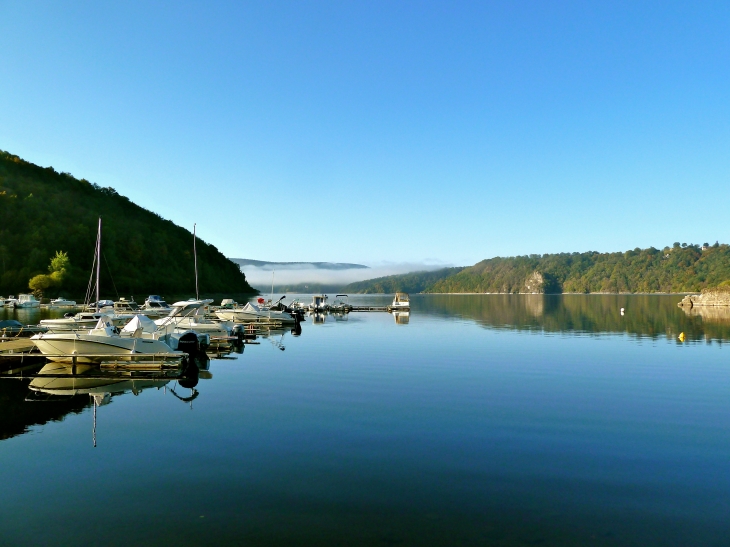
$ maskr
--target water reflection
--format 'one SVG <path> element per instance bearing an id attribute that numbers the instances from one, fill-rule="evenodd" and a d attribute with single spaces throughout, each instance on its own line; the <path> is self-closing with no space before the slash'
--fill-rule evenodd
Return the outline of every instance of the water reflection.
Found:
<path id="1" fill-rule="evenodd" d="M 682 295 L 417 295 L 412 304 L 415 313 L 472 320 L 488 328 L 595 335 L 621 333 L 640 337 L 676 339 L 683 331 L 686 340 L 730 340 L 730 310 L 694 308 L 688 312 L 677 306 Z"/>

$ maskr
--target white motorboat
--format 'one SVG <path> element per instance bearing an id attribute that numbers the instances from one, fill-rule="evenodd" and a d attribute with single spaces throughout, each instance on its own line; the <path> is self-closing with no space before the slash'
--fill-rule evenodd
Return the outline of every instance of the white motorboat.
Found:
<path id="1" fill-rule="evenodd" d="M 74 315 L 68 314 L 62 318 L 40 320 L 40 325 L 54 331 L 68 331 L 87 330 L 95 327 L 102 315 L 106 315 L 111 321 L 114 327 L 122 327 L 131 320 L 134 316 L 133 314 L 120 314 L 97 312 L 81 312 Z"/>
<path id="2" fill-rule="evenodd" d="M 403 292 L 396 292 L 394 299 L 392 303 L 389 307 L 389 311 L 405 311 L 410 310 L 410 306 L 409 295 Z"/>
<path id="3" fill-rule="evenodd" d="M 13 295 L 10 295 L 8 299 L 3 299 L 2 303 L 3 307 L 14 308 L 18 301 Z"/>
<path id="4" fill-rule="evenodd" d="M 111 359 L 129 360 L 142 358 L 161 359 L 197 352 L 200 346 L 198 335 L 192 331 L 173 333 L 165 329 L 160 330 L 148 317 L 137 315 L 119 332 L 108 316 L 102 314 L 95 328 L 88 331 L 56 332 L 34 335 L 31 339 L 42 354 L 52 361 L 75 361 L 79 363 L 96 363 Z"/>
<path id="5" fill-rule="evenodd" d="M 114 301 L 110 300 L 99 300 L 99 301 L 91 303 L 85 307 L 85 311 L 99 311 L 105 308 L 113 309 Z M 108 311 L 110 310 L 105 310 Z"/>
<path id="6" fill-rule="evenodd" d="M 344 294 L 339 294 L 335 296 L 335 300 L 330 307 L 330 311 L 344 313 L 348 313 L 353 310 L 353 306 L 349 304 L 349 299 L 348 295 Z"/>
<path id="7" fill-rule="evenodd" d="M 221 309 L 215 311 L 216 316 L 223 321 L 229 321 L 239 323 L 264 322 L 279 322 L 283 324 L 292 324 L 296 322 L 295 318 L 290 314 L 285 311 L 267 310 L 262 310 L 256 305 L 249 302 L 243 308 Z"/>
<path id="8" fill-rule="evenodd" d="M 208 335 L 212 341 L 230 337 L 233 326 L 233 323 L 227 321 L 223 322 L 217 322 L 210 320 L 205 317 L 205 306 L 213 302 L 211 300 L 202 300 L 198 301 L 183 301 L 175 303 L 171 309 L 172 310 L 168 316 L 154 321 L 160 327 L 165 327 L 174 326 L 175 330 L 189 331 L 191 330 L 197 333 Z"/>
<path id="9" fill-rule="evenodd" d="M 326 302 L 328 298 L 327 295 L 312 295 L 312 303 L 308 307 L 309 311 L 317 312 L 328 311 L 329 307 Z"/>
<path id="10" fill-rule="evenodd" d="M 76 306 L 76 301 L 66 299 L 62 298 L 59 297 L 50 301 L 50 306 L 55 307 L 69 307 Z"/>
<path id="11" fill-rule="evenodd" d="M 150 295 L 145 301 L 143 306 L 139 310 L 149 317 L 159 318 L 169 314 L 173 309 L 158 295 Z"/>
<path id="12" fill-rule="evenodd" d="M 19 294 L 17 302 L 15 304 L 15 308 L 31 308 L 40 307 L 40 302 L 31 294 Z"/>
<path id="13" fill-rule="evenodd" d="M 140 308 L 138 304 L 132 300 L 128 300 L 122 296 L 119 300 L 114 302 L 113 305 L 114 312 L 118 314 L 132 313 L 133 314 L 139 313 Z"/>

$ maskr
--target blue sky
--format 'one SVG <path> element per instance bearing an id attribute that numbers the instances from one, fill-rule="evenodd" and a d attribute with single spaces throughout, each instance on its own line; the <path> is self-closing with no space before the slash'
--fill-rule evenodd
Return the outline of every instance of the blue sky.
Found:
<path id="1" fill-rule="evenodd" d="M 0 21 L 0 147 L 33 162 L 114 188 L 139 204 L 189 228 L 197 221 L 199 235 L 230 256 L 283 261 L 424 262 L 466 265 L 491 256 L 586 250 L 611 251 L 684 242 L 730 241 L 727 216 L 730 167 L 730 3 L 724 2 L 392 2 L 44 2 L 3 0 Z"/>

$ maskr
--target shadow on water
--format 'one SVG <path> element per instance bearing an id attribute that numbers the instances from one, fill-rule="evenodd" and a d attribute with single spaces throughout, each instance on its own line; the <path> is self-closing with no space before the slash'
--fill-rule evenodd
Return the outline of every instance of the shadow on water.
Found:
<path id="1" fill-rule="evenodd" d="M 416 298 L 417 312 L 442 317 L 457 317 L 474 321 L 488 328 L 555 333 L 574 333 L 587 335 L 624 334 L 639 337 L 676 339 L 683 331 L 686 340 L 711 340 L 722 341 L 730 339 L 730 309 L 685 310 L 676 305 L 683 296 L 675 295 L 506 295 L 420 295 Z"/>

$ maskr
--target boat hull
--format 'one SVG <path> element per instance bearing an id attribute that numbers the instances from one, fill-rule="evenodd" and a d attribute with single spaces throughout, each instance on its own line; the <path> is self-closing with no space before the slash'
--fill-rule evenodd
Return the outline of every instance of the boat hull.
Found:
<path id="1" fill-rule="evenodd" d="M 263 311 L 258 313 L 252 312 L 248 312 L 237 310 L 217 310 L 215 313 L 218 318 L 225 321 L 231 321 L 239 323 L 266 322 L 279 322 L 283 324 L 293 324 L 297 321 L 288 313 L 272 311 Z"/>
<path id="2" fill-rule="evenodd" d="M 64 334 L 45 334 L 30 338 L 42 354 L 52 361 L 63 362 L 96 363 L 113 358 L 123 360 L 136 360 L 148 356 L 152 359 L 158 356 L 182 353 L 173 351 L 167 344 L 158 340 L 150 340 L 139 338 L 112 337 L 87 334 L 68 335 Z"/>

